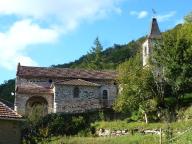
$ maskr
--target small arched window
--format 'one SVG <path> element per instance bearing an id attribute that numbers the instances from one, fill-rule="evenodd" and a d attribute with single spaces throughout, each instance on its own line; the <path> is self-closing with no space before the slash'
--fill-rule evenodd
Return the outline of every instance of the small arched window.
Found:
<path id="1" fill-rule="evenodd" d="M 108 91 L 107 90 L 103 90 L 102 97 L 103 95 L 103 99 L 108 99 Z"/>
<path id="2" fill-rule="evenodd" d="M 79 88 L 77 87 L 75 87 L 73 92 L 73 96 L 74 98 L 78 98 L 79 96 Z"/>

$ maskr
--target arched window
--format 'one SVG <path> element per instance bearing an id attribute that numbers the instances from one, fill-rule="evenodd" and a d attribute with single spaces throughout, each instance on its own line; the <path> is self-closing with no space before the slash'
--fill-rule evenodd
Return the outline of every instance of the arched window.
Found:
<path id="1" fill-rule="evenodd" d="M 102 97 L 103 95 L 103 99 L 108 99 L 108 91 L 107 90 L 103 90 Z"/>
<path id="2" fill-rule="evenodd" d="M 75 87 L 73 92 L 73 96 L 74 98 L 78 98 L 79 96 L 79 88 L 77 87 Z"/>

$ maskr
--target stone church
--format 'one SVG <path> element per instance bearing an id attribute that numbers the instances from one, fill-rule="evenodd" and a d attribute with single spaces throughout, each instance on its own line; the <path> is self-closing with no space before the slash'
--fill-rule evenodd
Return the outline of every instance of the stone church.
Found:
<path id="1" fill-rule="evenodd" d="M 14 107 L 17 112 L 22 115 L 26 115 L 34 107 L 38 105 L 43 105 L 43 111 L 45 114 L 50 113 L 55 113 L 59 112 L 68 113 L 80 113 L 88 111 L 97 110 L 103 108 L 111 108 L 113 103 L 117 96 L 119 91 L 118 89 L 119 87 L 116 80 L 118 75 L 115 71 L 98 71 L 79 69 L 60 68 L 44 67 L 38 67 L 22 66 L 18 64 L 16 76 L 16 89 L 15 102 Z M 157 22 L 156 18 L 153 18 L 151 23 L 150 32 L 146 40 L 143 45 L 143 66 L 147 65 L 147 62 L 152 51 L 153 44 L 153 40 L 158 39 L 161 37 L 160 31 Z"/>

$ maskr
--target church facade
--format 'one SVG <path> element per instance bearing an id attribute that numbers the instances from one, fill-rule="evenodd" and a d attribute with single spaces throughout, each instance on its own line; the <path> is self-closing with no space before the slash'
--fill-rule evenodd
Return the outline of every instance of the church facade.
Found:
<path id="1" fill-rule="evenodd" d="M 55 113 L 59 112 L 70 113 L 79 113 L 91 110 L 99 109 L 104 108 L 110 108 L 116 97 L 118 92 L 118 87 L 116 81 L 117 73 L 112 71 L 95 71 L 75 69 L 61 68 L 34 67 L 22 66 L 19 64 L 17 69 L 16 86 L 15 109 L 18 113 L 24 115 L 28 113 L 34 106 L 39 105 L 43 105 L 44 113 Z"/>
<path id="2" fill-rule="evenodd" d="M 43 114 L 60 112 L 67 113 L 80 113 L 88 111 L 96 110 L 104 108 L 111 108 L 114 102 L 118 95 L 119 87 L 117 83 L 117 79 L 118 75 L 115 71 L 98 71 L 79 69 L 60 68 L 44 67 L 38 67 L 22 66 L 18 64 L 16 76 L 15 104 L 15 111 L 22 115 L 27 115 L 33 107 L 39 105 L 43 106 Z M 153 18 L 152 21 L 149 35 L 143 45 L 143 66 L 147 65 L 149 57 L 152 52 L 153 40 L 160 38 L 160 31 L 157 22 L 155 18 Z"/>

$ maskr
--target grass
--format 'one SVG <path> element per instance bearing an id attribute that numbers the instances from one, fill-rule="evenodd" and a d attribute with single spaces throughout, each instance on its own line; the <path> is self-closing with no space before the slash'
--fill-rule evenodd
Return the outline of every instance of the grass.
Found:
<path id="1" fill-rule="evenodd" d="M 138 135 L 140 134 L 131 136 L 110 137 L 55 137 L 53 138 L 49 141 L 44 142 L 43 144 L 48 144 L 46 143 L 53 144 L 158 144 L 159 139 L 158 136 L 148 135 Z"/>
<path id="2" fill-rule="evenodd" d="M 160 128 L 161 128 L 165 125 L 162 123 L 153 123 L 147 124 L 143 122 L 135 122 L 127 123 L 126 121 L 122 121 L 119 120 L 115 121 L 110 121 L 108 122 L 104 121 L 96 122 L 92 125 L 96 127 L 96 129 L 102 128 L 114 130 L 121 129 L 121 130 L 126 129 L 144 128 L 145 129 Z"/>
<path id="3" fill-rule="evenodd" d="M 70 137 L 63 136 L 57 137 L 53 137 L 50 139 L 42 142 L 41 144 L 159 144 L 159 135 L 153 135 L 149 134 L 147 135 L 136 133 L 135 135 L 131 135 L 115 137 L 80 137 L 76 136 Z M 97 122 L 93 124 L 97 129 L 99 128 L 114 129 L 112 130 L 123 129 L 132 129 L 137 128 L 150 129 L 154 129 L 163 128 L 164 130 L 168 127 L 166 123 L 153 123 L 147 124 L 139 122 L 129 123 L 125 121 L 113 121 L 109 122 L 101 121 L 102 122 Z M 183 134 L 178 134 L 178 130 L 180 132 L 184 132 L 187 128 L 192 128 L 192 121 L 181 121 L 183 122 L 178 122 L 170 123 L 169 125 L 173 130 L 173 137 L 178 137 L 170 144 L 191 144 L 192 142 L 192 136 L 191 138 L 192 133 L 192 129 Z M 166 143 L 165 142 L 165 135 L 163 135 L 163 144 L 168 144 Z"/>
<path id="4" fill-rule="evenodd" d="M 192 126 L 192 121 L 173 122 L 171 123 L 151 123 L 147 124 L 142 122 L 135 122 L 127 123 L 126 121 L 122 121 L 118 120 L 119 121 L 114 121 L 108 122 L 104 121 L 96 122 L 93 124 L 92 125 L 97 129 L 103 128 L 107 129 L 116 130 L 120 129 L 121 130 L 127 129 L 129 130 L 138 128 L 136 129 L 161 129 L 159 128 L 165 129 L 169 126 L 168 125 L 176 131 L 182 131 L 186 129 L 187 128 Z"/>
<path id="5" fill-rule="evenodd" d="M 184 134 L 176 139 L 175 139 L 173 143 L 176 144 L 191 144 L 192 142 L 192 131 L 188 132 Z"/>

